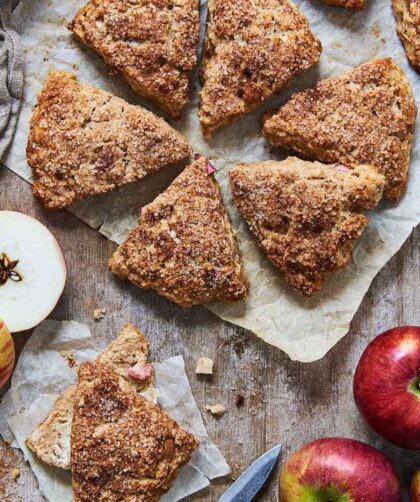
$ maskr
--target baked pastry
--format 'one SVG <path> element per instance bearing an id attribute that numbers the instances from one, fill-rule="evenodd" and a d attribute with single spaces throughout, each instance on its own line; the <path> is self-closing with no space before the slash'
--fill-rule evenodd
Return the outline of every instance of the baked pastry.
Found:
<path id="1" fill-rule="evenodd" d="M 344 7 L 346 8 L 359 10 L 363 9 L 366 3 L 366 0 L 321 0 L 325 3 L 336 6 Z"/>
<path id="2" fill-rule="evenodd" d="M 189 101 L 189 76 L 197 62 L 197 48 L 199 40 L 199 0 L 91 0 L 87 5 L 79 10 L 69 27 L 78 38 L 102 57 L 112 70 L 120 72 L 137 93 L 153 101 L 173 118 L 178 118 L 183 108 Z"/>
<path id="3" fill-rule="evenodd" d="M 420 0 L 392 0 L 392 4 L 397 23 L 397 32 L 402 42 L 408 58 L 413 67 L 420 73 Z"/>
<path id="4" fill-rule="evenodd" d="M 139 226 L 132 231 L 124 244 L 120 246 L 110 261 L 110 270 L 121 278 L 130 280 L 139 287 L 156 290 L 160 294 L 185 307 L 217 300 L 234 301 L 245 299 L 248 284 L 244 274 L 244 269 L 235 238 L 220 193 L 220 188 L 209 170 L 212 170 L 206 158 L 201 157 L 183 171 L 175 180 L 166 191 L 161 194 L 150 204 L 142 209 Z"/>
<path id="5" fill-rule="evenodd" d="M 257 238 L 258 244 L 266 253 L 271 262 L 282 271 L 290 285 L 303 295 L 310 296 L 319 291 L 329 273 L 343 268 L 350 263 L 354 244 L 368 224 L 368 218 L 360 212 L 373 209 L 381 198 L 385 179 L 370 166 L 350 164 L 345 165 L 339 164 L 327 165 L 316 162 L 312 163 L 291 157 L 281 162 L 272 161 L 239 165 L 230 172 L 231 190 L 238 209 Z"/>
<path id="6" fill-rule="evenodd" d="M 388 58 L 369 62 L 337 77 L 321 80 L 315 87 L 293 95 L 291 99 L 271 117 L 265 121 L 263 132 L 273 145 L 292 149 L 307 158 L 327 162 L 351 162 L 374 165 L 386 178 L 385 197 L 398 202 L 406 186 L 416 117 L 416 107 L 412 91 L 408 80 L 403 72 L 389 57 Z"/>
<path id="7" fill-rule="evenodd" d="M 290 0 L 208 0 L 209 11 L 203 56 L 202 75 L 203 86 L 200 96 L 200 108 L 199 113 L 202 129 L 205 136 L 210 137 L 216 130 L 260 106 L 265 101 L 281 90 L 290 79 L 307 69 L 318 61 L 321 53 L 321 43 L 311 32 L 307 19 Z"/>
<path id="8" fill-rule="evenodd" d="M 191 152 L 187 141 L 164 121 L 150 112 L 94 87 L 79 83 L 73 74 L 55 71 L 50 73 L 38 99 L 38 105 L 35 109 L 31 120 L 27 151 L 27 160 L 33 171 L 34 177 L 33 193 L 47 209 L 65 208 L 72 203 L 89 195 L 107 192 L 125 184 L 139 180 L 165 166 L 187 160 Z"/>
<path id="9" fill-rule="evenodd" d="M 79 367 L 79 382 L 76 392 L 71 438 L 71 462 L 74 502 L 115 502 L 123 500 L 150 502 L 158 501 L 170 488 L 181 466 L 187 463 L 198 446 L 198 442 L 193 435 L 185 431 L 158 406 L 148 401 L 133 391 L 132 387 L 108 367 L 98 362 L 86 362 Z"/>
<path id="10" fill-rule="evenodd" d="M 117 337 L 97 359 L 102 364 L 110 368 L 130 385 L 133 390 L 152 402 L 156 402 L 156 390 L 154 386 L 154 375 L 148 355 L 149 345 L 142 332 L 130 324 L 127 324 Z M 70 437 L 75 395 L 77 385 L 71 385 L 57 400 L 53 409 L 50 414 L 34 431 L 26 440 L 27 447 L 43 461 L 49 465 L 64 469 L 70 469 Z M 138 372 L 139 367 L 143 369 L 142 378 L 133 378 L 133 369 Z"/>

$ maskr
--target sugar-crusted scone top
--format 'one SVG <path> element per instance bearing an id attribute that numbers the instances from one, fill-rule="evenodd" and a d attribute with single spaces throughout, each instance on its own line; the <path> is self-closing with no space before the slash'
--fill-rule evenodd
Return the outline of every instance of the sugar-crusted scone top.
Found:
<path id="1" fill-rule="evenodd" d="M 208 172 L 207 159 L 200 158 L 184 170 L 165 192 L 160 195 L 150 204 L 142 209 L 139 226 L 131 232 L 126 242 L 119 248 L 110 261 L 110 269 L 119 276 L 130 280 L 140 287 L 154 289 L 160 294 L 185 307 L 217 300 L 228 301 L 242 300 L 247 294 L 248 283 L 245 277 L 243 264 L 229 219 L 220 194 L 220 189 L 212 174 Z"/>
<path id="2" fill-rule="evenodd" d="M 44 206 L 50 209 L 65 208 L 73 202 L 91 195 L 110 191 L 119 186 L 139 180 L 148 174 L 168 165 L 188 159 L 191 152 L 188 142 L 162 119 L 141 107 L 132 105 L 102 90 L 79 82 L 73 74 L 60 71 L 50 73 L 38 97 L 38 105 L 35 109 L 31 120 L 27 151 L 27 158 L 35 177 L 33 188 L 34 194 Z"/>
<path id="3" fill-rule="evenodd" d="M 239 165 L 230 172 L 231 188 L 236 205 L 260 244 L 274 265 L 281 269 L 289 283 L 300 293 L 309 296 L 319 291 L 329 273 L 343 268 L 351 261 L 354 242 L 360 237 L 368 222 L 368 218 L 359 212 L 374 208 L 382 196 L 384 180 L 371 166 L 351 165 L 325 165 L 317 162 L 313 163 L 291 157 L 283 162 L 268 161 L 259 163 Z"/>
<path id="4" fill-rule="evenodd" d="M 337 77 L 323 79 L 315 87 L 293 95 L 291 99 L 271 117 L 267 119 L 264 125 L 264 133 L 273 145 L 289 148 L 308 158 L 326 162 L 353 162 L 373 165 L 386 177 L 385 197 L 395 201 L 399 200 L 406 187 L 417 110 L 410 84 L 404 72 L 389 58 L 369 62 Z"/>
<path id="5" fill-rule="evenodd" d="M 98 362 L 83 363 L 79 369 L 79 383 L 75 394 L 74 411 L 71 440 L 71 460 L 74 502 L 118 502 L 122 500 L 136 500 L 146 502 L 155 502 L 169 490 L 181 466 L 187 463 L 198 446 L 198 442 L 193 435 L 185 431 L 158 406 L 138 395 L 128 383 L 109 368 Z"/>
<path id="6" fill-rule="evenodd" d="M 80 10 L 69 27 L 79 39 L 102 56 L 109 66 L 122 74 L 136 92 L 152 100 L 172 117 L 177 118 L 189 100 L 189 75 L 197 62 L 197 48 L 199 40 L 199 0 L 92 0 Z"/>
<path id="7" fill-rule="evenodd" d="M 321 44 L 311 32 L 306 18 L 290 0 L 208 0 L 209 13 L 206 38 L 203 55 L 201 103 L 199 114 L 203 131 L 206 136 L 211 136 L 216 130 L 257 107 L 277 92 L 294 76 L 308 68 L 318 61 L 321 51 Z"/>

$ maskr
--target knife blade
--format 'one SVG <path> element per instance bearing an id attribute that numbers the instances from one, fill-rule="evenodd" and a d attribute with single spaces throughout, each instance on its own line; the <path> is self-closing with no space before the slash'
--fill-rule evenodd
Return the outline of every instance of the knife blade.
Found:
<path id="1" fill-rule="evenodd" d="M 267 452 L 257 459 L 232 485 L 219 500 L 219 502 L 251 502 L 260 490 L 265 484 L 271 473 L 278 459 L 281 449 L 281 445 L 278 445 Z"/>

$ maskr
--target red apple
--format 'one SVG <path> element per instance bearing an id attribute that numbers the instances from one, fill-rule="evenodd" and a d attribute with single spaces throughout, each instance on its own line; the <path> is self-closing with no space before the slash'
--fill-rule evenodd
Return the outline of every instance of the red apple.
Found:
<path id="1" fill-rule="evenodd" d="M 5 385 L 9 378 L 12 373 L 15 361 L 15 349 L 13 340 L 11 335 L 4 321 L 0 320 L 0 389 Z"/>
<path id="2" fill-rule="evenodd" d="M 295 453 L 287 460 L 280 477 L 280 502 L 287 502 L 401 502 L 401 490 L 398 475 L 392 464 L 381 452 L 370 446 L 358 441 L 342 438 L 325 438 L 309 443 Z"/>
<path id="3" fill-rule="evenodd" d="M 412 481 L 411 488 L 411 502 L 420 502 L 420 470 L 418 470 L 415 475 Z"/>
<path id="4" fill-rule="evenodd" d="M 380 335 L 371 342 L 364 352 L 356 369 L 353 385 L 354 397 L 357 407 L 366 421 L 376 432 L 389 441 L 399 446 L 414 449 L 420 449 L 420 327 L 402 327 L 389 330 Z"/>

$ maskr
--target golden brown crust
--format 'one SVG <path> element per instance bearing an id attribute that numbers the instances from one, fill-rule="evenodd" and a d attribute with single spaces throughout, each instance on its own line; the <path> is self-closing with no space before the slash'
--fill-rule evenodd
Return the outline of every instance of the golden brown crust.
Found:
<path id="1" fill-rule="evenodd" d="M 338 6 L 351 9 L 359 10 L 363 9 L 366 3 L 366 0 L 322 0 L 323 2 L 328 4 L 331 5 Z"/>
<path id="2" fill-rule="evenodd" d="M 243 265 L 232 229 L 220 193 L 220 189 L 212 174 L 207 173 L 208 160 L 202 157 L 186 168 L 168 189 L 142 210 L 139 226 L 131 232 L 126 242 L 119 248 L 110 261 L 110 270 L 122 278 L 128 279 L 140 287 L 154 289 L 160 294 L 185 307 L 217 300 L 228 301 L 242 300 L 246 296 L 248 284 L 244 274 Z"/>
<path id="3" fill-rule="evenodd" d="M 122 74 L 137 93 L 152 100 L 172 117 L 177 118 L 189 100 L 189 74 L 196 65 L 197 61 L 196 51 L 199 40 L 199 0 L 91 0 L 86 6 L 79 10 L 75 18 L 69 27 L 80 40 L 102 56 L 109 66 Z"/>
<path id="4" fill-rule="evenodd" d="M 200 109 L 199 114 L 203 132 L 208 138 L 221 127 L 230 123 L 237 118 L 255 109 L 275 93 L 279 92 L 290 79 L 316 63 L 319 59 L 321 51 L 321 44 L 311 32 L 307 20 L 290 0 L 208 0 L 209 12 L 202 70 L 203 89 L 200 94 Z"/>
<path id="5" fill-rule="evenodd" d="M 27 151 L 27 158 L 35 177 L 33 192 L 43 205 L 52 210 L 66 207 L 75 201 L 91 195 L 110 191 L 119 186 L 139 180 L 165 166 L 189 159 L 191 151 L 187 141 L 164 121 L 152 113 L 101 90 L 78 82 L 75 76 L 69 73 L 55 71 L 50 73 L 38 99 L 38 105 L 35 109 L 31 120 Z"/>
<path id="6" fill-rule="evenodd" d="M 398 202 L 406 186 L 416 117 L 416 107 L 410 84 L 404 72 L 389 58 L 369 62 L 337 77 L 322 80 L 313 88 L 296 94 L 275 114 L 265 121 L 263 132 L 273 145 L 292 149 L 307 158 L 327 162 L 351 162 L 374 165 L 386 177 L 385 197 Z"/>
<path id="7" fill-rule="evenodd" d="M 392 0 L 392 4 L 397 23 L 397 32 L 402 42 L 408 58 L 410 62 L 417 72 L 420 72 L 420 0 Z"/>
<path id="8" fill-rule="evenodd" d="M 64 469 L 70 469 L 70 436 L 76 387 L 74 384 L 62 394 L 56 401 L 54 407 L 49 415 L 33 432 L 26 440 L 26 446 L 43 461 L 49 465 Z M 151 367 L 150 376 L 138 381 L 130 376 L 127 370 L 137 364 L 143 367 L 150 366 L 149 353 L 149 343 L 142 332 L 131 324 L 127 324 L 119 334 L 117 338 L 98 356 L 97 360 L 114 371 L 122 378 L 126 380 L 134 390 L 150 400 L 150 397 L 153 393 L 155 382 L 153 369 Z"/>
<path id="9" fill-rule="evenodd" d="M 306 162 L 292 157 L 282 162 L 268 161 L 259 163 L 239 165 L 230 172 L 231 188 L 236 205 L 257 238 L 258 244 L 267 254 L 272 263 L 284 273 L 287 281 L 300 293 L 310 296 L 319 291 L 329 273 L 345 267 L 351 262 L 354 242 L 360 237 L 368 222 L 368 218 L 359 212 L 373 208 L 381 198 L 385 179 L 371 167 L 352 164 L 345 166 L 338 164 L 334 165 Z"/>
<path id="10" fill-rule="evenodd" d="M 123 500 L 130 501 L 155 502 L 170 489 L 180 467 L 188 462 L 198 446 L 198 442 L 193 435 L 180 428 L 178 424 L 156 405 L 136 394 L 128 384 L 109 368 L 99 363 L 83 363 L 79 370 L 79 382 L 76 393 L 71 440 L 71 455 L 74 502 L 119 502 Z"/>

